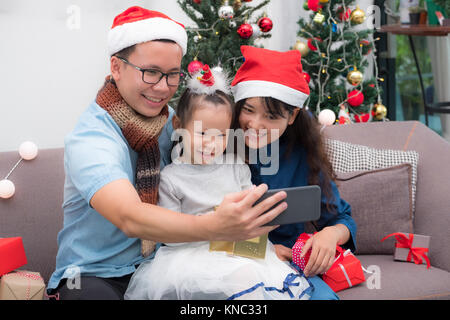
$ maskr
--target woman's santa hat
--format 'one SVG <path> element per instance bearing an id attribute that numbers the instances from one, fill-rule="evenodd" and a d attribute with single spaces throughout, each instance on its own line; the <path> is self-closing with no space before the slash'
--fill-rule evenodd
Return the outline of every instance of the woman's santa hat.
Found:
<path id="1" fill-rule="evenodd" d="M 108 35 L 108 53 L 112 55 L 126 48 L 136 44 L 153 40 L 164 39 L 172 40 L 181 47 L 184 55 L 186 54 L 187 46 L 187 34 L 184 25 L 170 18 L 162 13 L 145 9 L 138 6 L 132 6 L 122 13 L 115 17 L 113 24 Z"/>
<path id="2" fill-rule="evenodd" d="M 231 85 L 233 94 L 236 102 L 247 98 L 256 97 L 272 97 L 291 105 L 301 108 L 309 95 L 309 87 L 302 73 L 301 56 L 299 50 L 294 50 L 283 52 L 248 46 L 241 46 L 241 51 L 245 59 L 244 62 L 237 72 L 235 77 Z"/>

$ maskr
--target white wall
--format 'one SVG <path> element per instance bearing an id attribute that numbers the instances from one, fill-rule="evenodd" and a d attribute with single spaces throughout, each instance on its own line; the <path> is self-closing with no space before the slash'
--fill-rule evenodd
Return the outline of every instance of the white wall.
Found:
<path id="1" fill-rule="evenodd" d="M 31 140 L 41 148 L 63 147 L 63 138 L 74 126 L 79 116 L 95 98 L 97 91 L 108 73 L 109 61 L 106 51 L 106 36 L 115 15 L 133 5 L 138 5 L 163 12 L 187 25 L 192 24 L 179 7 L 176 0 L 153 1 L 99 0 L 1 0 L 0 11 L 0 151 L 17 150 L 22 141 Z M 272 0 L 265 11 L 274 23 L 271 39 L 264 40 L 264 47 L 275 50 L 288 50 L 295 42 L 298 28 L 297 21 L 300 15 L 309 16 L 302 8 L 303 0 Z M 250 4 L 257 5 L 262 0 L 254 0 Z M 70 8 L 79 8 L 79 15 Z M 79 28 L 72 29 L 77 26 L 77 17 L 79 17 Z"/>

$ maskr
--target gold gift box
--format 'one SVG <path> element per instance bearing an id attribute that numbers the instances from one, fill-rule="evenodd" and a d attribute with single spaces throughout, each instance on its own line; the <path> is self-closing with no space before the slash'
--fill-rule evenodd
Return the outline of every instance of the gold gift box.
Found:
<path id="1" fill-rule="evenodd" d="M 38 272 L 34 272 L 19 270 L 3 275 L 0 282 L 0 300 L 42 300 L 44 295 L 45 284 L 42 278 Z"/>
<path id="2" fill-rule="evenodd" d="M 262 236 L 242 241 L 210 241 L 209 251 L 224 251 L 229 254 L 251 258 L 264 259 L 267 245 L 268 236 L 267 234 Z"/>

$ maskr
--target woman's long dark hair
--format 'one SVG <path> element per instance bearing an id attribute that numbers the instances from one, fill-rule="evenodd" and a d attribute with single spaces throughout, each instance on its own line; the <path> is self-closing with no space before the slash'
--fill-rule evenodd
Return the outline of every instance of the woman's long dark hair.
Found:
<path id="1" fill-rule="evenodd" d="M 308 179 L 307 181 L 309 185 L 319 185 L 327 200 L 327 209 L 331 212 L 335 212 L 335 207 L 330 205 L 334 199 L 334 196 L 331 187 L 331 181 L 335 181 L 336 177 L 325 150 L 323 138 L 320 132 L 320 126 L 315 117 L 308 111 L 303 108 L 301 108 L 293 124 L 288 126 L 286 130 L 280 138 L 287 142 L 287 150 L 285 154 L 287 158 L 295 147 L 303 147 L 307 156 L 307 162 L 309 169 Z M 276 117 L 285 117 L 286 110 L 291 116 L 296 107 L 285 103 L 277 99 L 269 97 L 263 97 L 261 100 L 268 113 Z M 234 129 L 240 128 L 239 121 L 239 117 L 246 100 L 236 102 L 235 109 L 235 115 L 233 125 Z"/>

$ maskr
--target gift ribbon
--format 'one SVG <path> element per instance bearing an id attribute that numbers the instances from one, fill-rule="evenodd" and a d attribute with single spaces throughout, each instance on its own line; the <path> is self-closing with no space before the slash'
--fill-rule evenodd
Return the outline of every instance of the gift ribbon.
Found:
<path id="1" fill-rule="evenodd" d="M 292 298 L 294 298 L 294 294 L 292 292 L 289 287 L 292 286 L 299 286 L 300 284 L 299 282 L 295 283 L 293 282 L 298 276 L 299 278 L 299 274 L 289 273 L 291 274 L 288 274 L 283 282 L 283 288 L 281 289 L 279 289 L 275 287 L 265 287 L 265 290 L 268 291 L 277 291 L 281 293 L 288 292 L 289 296 Z"/>
<path id="2" fill-rule="evenodd" d="M 30 300 L 31 286 L 31 280 L 43 280 L 41 276 L 37 274 L 34 274 L 20 271 L 16 271 L 16 272 L 5 275 L 6 276 L 13 276 L 15 275 L 24 277 L 28 279 L 28 285 L 26 293 L 27 293 L 26 300 Z"/>
<path id="3" fill-rule="evenodd" d="M 422 257 L 426 261 L 427 265 L 427 269 L 430 268 L 430 263 L 429 259 L 425 253 L 428 252 L 428 248 L 418 247 L 411 247 L 414 239 L 414 234 L 410 233 L 409 232 L 408 237 L 402 233 L 393 233 L 381 239 L 381 242 L 392 236 L 396 237 L 396 242 L 395 247 L 400 248 L 405 248 L 409 249 L 407 260 L 409 263 L 413 260 L 415 264 L 422 264 Z"/>
<path id="4" fill-rule="evenodd" d="M 339 264 L 339 266 L 341 269 L 348 283 L 349 287 L 352 287 L 352 284 L 350 279 L 346 271 L 344 266 L 341 264 Z"/>

